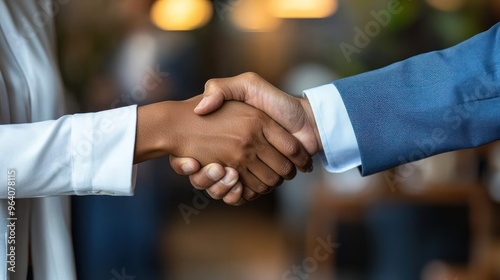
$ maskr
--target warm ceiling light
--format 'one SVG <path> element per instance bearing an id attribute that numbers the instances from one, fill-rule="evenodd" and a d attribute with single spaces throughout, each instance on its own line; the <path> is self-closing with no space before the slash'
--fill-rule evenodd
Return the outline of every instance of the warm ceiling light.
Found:
<path id="1" fill-rule="evenodd" d="M 447 12 L 451 12 L 456 11 L 460 9 L 466 4 L 466 0 L 427 0 L 427 3 L 435 9 Z"/>
<path id="2" fill-rule="evenodd" d="M 278 17 L 283 18 L 323 18 L 328 17 L 332 15 L 336 12 L 338 5 L 337 0 L 270 0 L 270 9 L 272 14 Z"/>
<path id="3" fill-rule="evenodd" d="M 160 28 L 166 30 L 177 30 L 181 31 L 197 29 L 205 25 L 212 18 L 213 10 L 211 2 L 207 0 L 159 0 L 152 5 L 151 12 L 151 19 L 154 24 Z"/>
<path id="4" fill-rule="evenodd" d="M 273 16 L 269 13 L 268 6 L 268 0 L 238 0 L 240 1 L 237 6 L 235 6 L 231 14 L 231 20 L 236 26 L 244 31 L 253 32 L 267 32 L 275 30 L 281 24 L 281 20 Z"/>

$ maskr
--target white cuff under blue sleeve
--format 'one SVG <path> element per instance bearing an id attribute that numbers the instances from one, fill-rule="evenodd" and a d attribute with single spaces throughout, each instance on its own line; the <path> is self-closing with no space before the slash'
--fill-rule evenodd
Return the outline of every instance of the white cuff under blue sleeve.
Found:
<path id="1" fill-rule="evenodd" d="M 361 165 L 361 159 L 358 145 L 353 128 L 352 124 L 349 118 L 348 113 L 337 88 L 332 84 L 326 85 L 304 91 L 304 94 L 308 99 L 311 105 L 320 136 L 323 147 L 323 151 L 321 155 L 325 168 L 330 172 L 338 173 L 346 171 Z"/>
<path id="2" fill-rule="evenodd" d="M 68 115 L 55 120 L 32 123 L 0 125 L 0 193 L 0 198 L 7 198 L 8 182 L 15 182 L 17 198 L 25 198 L 67 195 L 96 195 L 94 194 L 127 196 L 134 194 L 135 176 L 135 170 L 133 163 L 136 128 L 137 110 L 136 105 L 122 108 L 94 113 Z"/>

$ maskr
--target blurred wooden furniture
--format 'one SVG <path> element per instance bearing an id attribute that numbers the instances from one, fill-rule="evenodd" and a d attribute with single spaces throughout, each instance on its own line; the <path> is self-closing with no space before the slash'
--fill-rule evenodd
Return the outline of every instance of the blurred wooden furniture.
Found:
<path id="1" fill-rule="evenodd" d="M 448 205 L 466 205 L 470 210 L 469 223 L 472 241 L 470 245 L 471 251 L 470 262 L 467 267 L 450 269 L 461 280 L 467 279 L 474 280 L 491 279 L 491 255 L 490 248 L 492 244 L 491 231 L 492 222 L 490 202 L 484 187 L 480 185 L 464 184 L 459 183 L 439 184 L 427 186 L 424 190 L 410 194 L 403 192 L 398 188 L 391 190 L 379 182 L 376 186 L 371 186 L 358 195 L 344 196 L 340 195 L 327 186 L 318 187 L 312 197 L 309 224 L 307 230 L 306 245 L 307 255 L 312 255 L 316 245 L 315 239 L 319 236 L 332 236 L 332 242 L 336 242 L 336 227 L 340 221 L 361 221 L 365 208 L 375 201 L 405 201 L 413 203 Z M 315 280 L 334 279 L 334 269 L 335 251 L 330 259 L 320 263 L 317 271 Z M 444 280 L 449 278 L 439 278 Z M 448 279 L 455 280 L 453 277 Z"/>
<path id="2" fill-rule="evenodd" d="M 293 262 L 292 256 L 286 243 L 285 235 L 280 226 L 276 224 L 272 218 L 240 208 L 231 208 L 225 207 L 221 210 L 208 207 L 188 225 L 181 219 L 177 220 L 170 224 L 164 235 L 163 249 L 165 262 L 169 264 L 168 269 L 169 275 L 168 279 L 183 280 L 232 280 L 236 279 L 249 280 L 272 280 L 281 279 L 283 273 L 289 268 L 288 264 Z"/>

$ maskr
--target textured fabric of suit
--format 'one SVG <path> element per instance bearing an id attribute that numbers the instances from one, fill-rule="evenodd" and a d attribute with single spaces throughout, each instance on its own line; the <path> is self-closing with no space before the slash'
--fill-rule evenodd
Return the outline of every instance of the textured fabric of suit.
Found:
<path id="1" fill-rule="evenodd" d="M 420 55 L 378 70 L 339 80 L 334 82 L 340 93 L 347 109 L 359 146 L 362 163 L 361 170 L 363 175 L 369 175 L 399 165 L 441 153 L 455 150 L 476 147 L 500 139 L 500 22 L 490 29 L 452 48 Z"/>

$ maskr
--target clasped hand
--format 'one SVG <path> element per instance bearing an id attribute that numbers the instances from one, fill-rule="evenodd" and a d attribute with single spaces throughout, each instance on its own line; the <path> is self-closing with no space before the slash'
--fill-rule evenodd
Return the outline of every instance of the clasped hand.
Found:
<path id="1" fill-rule="evenodd" d="M 318 131 L 311 108 L 307 100 L 292 97 L 279 90 L 254 73 L 247 73 L 231 78 L 209 80 L 206 85 L 202 100 L 200 96 L 180 103 L 170 109 L 172 113 L 184 116 L 183 121 L 173 125 L 173 131 L 179 131 L 172 143 L 165 143 L 165 146 L 174 147 L 167 153 L 171 155 L 170 162 L 174 170 L 180 175 L 189 175 L 194 188 L 206 190 L 209 195 L 215 199 L 223 199 L 227 204 L 240 205 L 246 201 L 255 199 L 258 195 L 267 193 L 287 179 L 292 179 L 296 173 L 296 167 L 303 172 L 312 172 L 312 161 L 310 156 L 315 154 L 322 149 Z"/>

